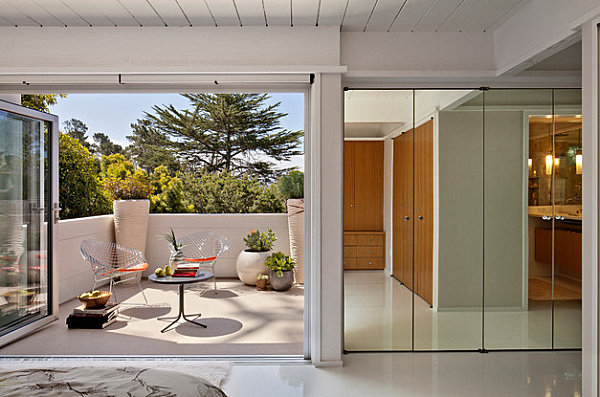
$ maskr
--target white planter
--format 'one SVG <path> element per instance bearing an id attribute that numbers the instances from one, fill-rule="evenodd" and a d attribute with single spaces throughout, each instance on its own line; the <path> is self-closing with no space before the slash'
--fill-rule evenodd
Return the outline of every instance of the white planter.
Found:
<path id="1" fill-rule="evenodd" d="M 294 270 L 296 283 L 304 284 L 304 198 L 300 199 L 287 199 L 288 221 L 290 249 L 290 255 L 296 264 L 296 266 Z"/>
<path id="2" fill-rule="evenodd" d="M 262 252 L 253 252 L 244 250 L 240 253 L 236 261 L 236 269 L 238 276 L 243 283 L 250 285 L 256 285 L 257 274 L 265 273 L 267 269 L 264 264 L 266 260 L 272 253 L 272 251 Z"/>
<path id="3" fill-rule="evenodd" d="M 138 249 L 145 255 L 149 214 L 150 200 L 117 200 L 113 201 L 115 233 L 116 243 L 125 246 Z M 141 278 L 141 271 L 135 273 L 137 279 Z"/>

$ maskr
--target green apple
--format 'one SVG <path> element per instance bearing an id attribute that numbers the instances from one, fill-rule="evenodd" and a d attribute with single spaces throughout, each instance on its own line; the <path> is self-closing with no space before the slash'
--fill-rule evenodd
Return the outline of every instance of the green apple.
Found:
<path id="1" fill-rule="evenodd" d="M 157 277 L 161 277 L 161 275 L 159 275 L 165 271 L 160 267 L 155 269 L 154 273 Z"/>
<path id="2" fill-rule="evenodd" d="M 164 270 L 166 276 L 170 276 L 174 273 L 173 272 L 172 268 L 168 265 L 167 265 Z"/>

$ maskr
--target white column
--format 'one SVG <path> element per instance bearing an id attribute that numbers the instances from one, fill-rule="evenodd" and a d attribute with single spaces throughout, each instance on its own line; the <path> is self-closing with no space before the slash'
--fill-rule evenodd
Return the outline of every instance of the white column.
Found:
<path id="1" fill-rule="evenodd" d="M 598 26 L 599 18 L 584 23 L 582 31 L 582 44 L 583 56 L 582 61 L 583 149 L 583 253 L 582 284 L 583 319 L 582 328 L 583 366 L 582 371 L 583 377 L 582 384 L 584 396 L 597 397 L 599 384 L 598 339 L 599 334 L 598 311 L 599 306 L 598 295 L 599 280 L 598 275 L 598 248 L 599 244 L 598 199 L 598 155 L 599 151 L 598 128 L 599 106 L 599 74 L 598 59 L 599 33 Z"/>
<path id="2" fill-rule="evenodd" d="M 312 268 L 311 281 L 313 312 L 311 319 L 311 353 L 313 363 L 318 366 L 342 366 L 343 340 L 343 196 L 343 94 L 340 74 L 317 74 L 311 90 L 311 153 L 311 197 L 312 201 L 311 222 L 312 233 L 311 250 Z"/>
<path id="3" fill-rule="evenodd" d="M 0 94 L 0 100 L 13 103 L 20 105 L 21 105 L 21 95 L 19 94 Z"/>

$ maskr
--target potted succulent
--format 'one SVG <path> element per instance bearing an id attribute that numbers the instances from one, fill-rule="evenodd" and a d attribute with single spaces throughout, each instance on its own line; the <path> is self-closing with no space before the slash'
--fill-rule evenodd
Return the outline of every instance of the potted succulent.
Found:
<path id="1" fill-rule="evenodd" d="M 278 291 L 284 291 L 288 290 L 292 287 L 294 279 L 293 270 L 295 266 L 294 260 L 281 252 L 277 252 L 268 257 L 265 262 L 265 266 L 270 269 L 270 277 L 272 289 Z"/>
<path id="2" fill-rule="evenodd" d="M 238 276 L 243 283 L 250 285 L 256 285 L 257 275 L 264 272 L 264 264 L 267 257 L 271 254 L 271 250 L 276 239 L 275 233 L 269 228 L 267 233 L 263 233 L 257 230 L 250 230 L 250 233 L 243 239 L 247 248 L 239 254 L 236 263 L 236 269 Z"/>
<path id="3" fill-rule="evenodd" d="M 281 194 L 286 200 L 288 216 L 288 224 L 290 248 L 290 255 L 296 264 L 295 273 L 295 281 L 300 284 L 304 284 L 304 176 L 302 172 L 293 170 L 281 177 L 278 182 L 278 186 Z"/>
<path id="4" fill-rule="evenodd" d="M 269 275 L 265 274 L 258 274 L 256 283 L 257 289 L 263 291 L 267 289 L 267 287 L 269 280 Z"/>
<path id="5" fill-rule="evenodd" d="M 171 228 L 169 233 L 163 233 L 162 236 L 169 244 L 169 248 L 171 252 L 169 259 L 169 270 L 175 270 L 180 265 L 185 263 L 185 259 L 184 255 L 180 249 L 183 248 L 182 244 L 178 243 L 176 237 L 172 228 Z"/>

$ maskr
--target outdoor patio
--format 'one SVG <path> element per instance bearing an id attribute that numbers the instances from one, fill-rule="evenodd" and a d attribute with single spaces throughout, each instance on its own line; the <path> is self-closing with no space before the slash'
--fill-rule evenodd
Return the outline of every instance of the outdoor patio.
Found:
<path id="1" fill-rule="evenodd" d="M 199 321 L 205 324 L 207 329 L 183 321 L 165 333 L 160 332 L 170 321 L 157 320 L 160 316 L 177 315 L 178 305 L 177 285 L 160 285 L 143 279 L 142 285 L 151 307 L 128 307 L 122 306 L 118 320 L 103 330 L 68 329 L 65 323 L 66 318 L 80 302 L 75 298 L 60 305 L 59 320 L 33 334 L 0 349 L 0 355 L 191 355 L 303 355 L 303 327 L 304 287 L 295 286 L 287 292 L 259 291 L 254 287 L 242 284 L 239 280 L 230 278 L 218 279 L 218 294 L 212 290 L 212 280 L 185 286 L 185 309 L 187 313 L 203 313 Z M 117 291 L 120 301 L 126 303 L 144 302 L 137 284 L 131 285 L 119 285 Z"/>

